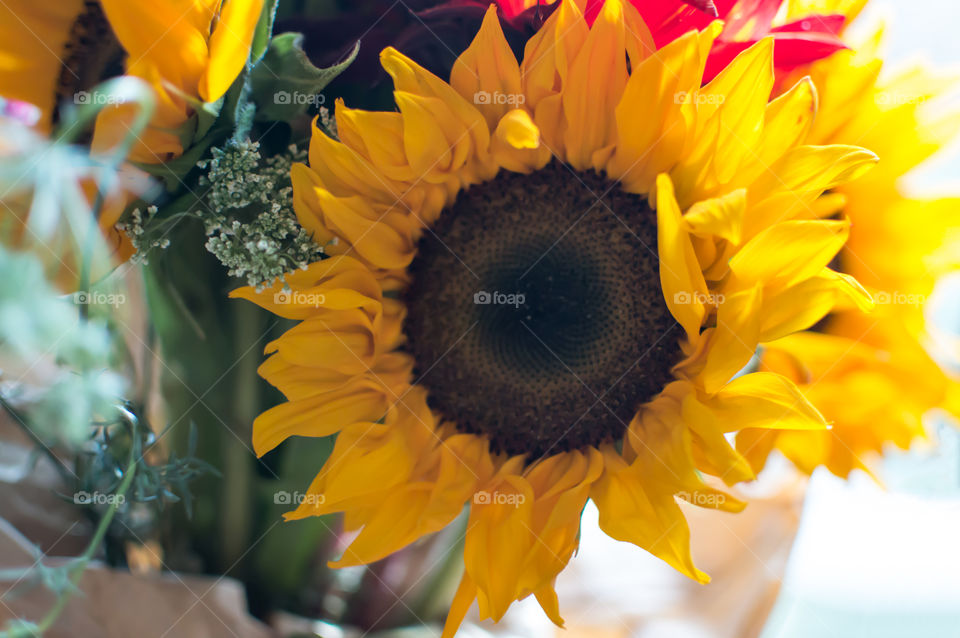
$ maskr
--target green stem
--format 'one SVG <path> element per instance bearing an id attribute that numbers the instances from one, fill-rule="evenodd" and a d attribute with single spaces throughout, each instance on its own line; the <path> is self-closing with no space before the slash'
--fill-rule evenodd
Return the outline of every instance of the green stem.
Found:
<path id="1" fill-rule="evenodd" d="M 103 541 L 116 512 L 123 500 L 119 498 L 115 498 L 106 511 L 100 521 L 94 535 L 83 554 L 77 558 L 69 568 L 69 581 L 72 586 L 65 589 L 59 596 L 54 605 L 36 627 L 35 633 L 39 636 L 51 628 L 59 617 L 74 592 L 77 582 Z M 138 460 L 137 450 L 139 446 L 133 445 L 131 449 L 130 458 L 122 480 L 115 494 L 117 496 L 125 496 L 133 480 Z"/>
<path id="2" fill-rule="evenodd" d="M 83 243 L 83 251 L 80 266 L 80 272 L 78 290 L 89 294 L 91 268 L 91 263 L 93 256 L 93 250 L 99 236 L 100 230 L 98 221 L 102 212 L 104 199 L 102 191 L 98 190 L 89 220 L 86 237 Z M 85 322 L 88 318 L 89 304 L 78 304 L 80 320 Z"/>
<path id="3" fill-rule="evenodd" d="M 27 424 L 23 416 L 11 405 L 7 402 L 4 398 L 0 397 L 0 405 L 12 418 L 17 425 L 31 440 L 39 450 L 53 462 L 55 468 L 65 483 L 70 483 L 77 478 L 66 466 L 62 460 L 58 457 L 53 452 Z"/>
<path id="4" fill-rule="evenodd" d="M 247 548 L 250 534 L 253 485 L 251 458 L 248 447 L 241 442 L 250 441 L 250 427 L 257 414 L 259 401 L 257 369 L 260 357 L 260 348 L 253 347 L 260 337 L 262 321 L 254 304 L 237 305 L 234 315 L 234 353 L 242 356 L 234 372 L 234 393 L 230 426 L 235 436 L 225 437 L 224 480 L 221 484 L 223 509 L 221 517 L 224 565 L 229 568 Z"/>

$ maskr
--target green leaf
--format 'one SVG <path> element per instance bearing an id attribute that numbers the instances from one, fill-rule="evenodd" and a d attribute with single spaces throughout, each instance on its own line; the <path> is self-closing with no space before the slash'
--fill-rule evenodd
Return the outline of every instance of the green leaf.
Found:
<path id="1" fill-rule="evenodd" d="M 243 76 L 243 82 L 240 87 L 233 113 L 233 132 L 230 139 L 236 142 L 241 142 L 249 137 L 253 125 L 256 112 L 256 107 L 252 99 L 252 92 L 250 75 L 250 71 L 244 71 Z"/>
<path id="2" fill-rule="evenodd" d="M 318 93 L 353 62 L 359 49 L 359 41 L 343 62 L 324 69 L 317 68 L 309 60 L 302 47 L 303 35 L 296 33 L 283 33 L 273 38 L 264 57 L 253 69 L 251 76 L 254 99 L 257 105 L 257 119 L 269 121 L 291 121 L 306 111 L 308 106 L 321 102 L 317 98 Z"/>
<path id="3" fill-rule="evenodd" d="M 250 58 L 251 65 L 257 64 L 263 57 L 266 52 L 270 42 L 277 9 L 278 0 L 267 0 L 264 4 L 260 18 L 255 28 L 251 47 Z"/>

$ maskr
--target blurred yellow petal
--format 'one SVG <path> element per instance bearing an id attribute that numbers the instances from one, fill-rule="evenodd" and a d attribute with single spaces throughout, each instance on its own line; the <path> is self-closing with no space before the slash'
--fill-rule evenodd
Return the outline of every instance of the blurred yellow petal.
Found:
<path id="1" fill-rule="evenodd" d="M 209 60 L 199 85 L 199 96 L 206 102 L 214 102 L 223 96 L 246 65 L 256 26 L 263 10 L 264 0 L 227 0 L 224 4 L 209 40 Z"/>

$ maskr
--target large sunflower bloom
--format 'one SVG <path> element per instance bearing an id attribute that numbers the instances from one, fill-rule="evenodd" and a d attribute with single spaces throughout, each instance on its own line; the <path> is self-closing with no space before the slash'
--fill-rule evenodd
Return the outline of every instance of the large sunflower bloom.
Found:
<path id="1" fill-rule="evenodd" d="M 760 344 L 808 327 L 840 303 L 869 307 L 870 297 L 855 281 L 827 267 L 848 236 L 848 222 L 816 219 L 809 204 L 876 160 L 871 153 L 852 146 L 798 146 L 815 114 L 815 95 L 806 81 L 768 105 L 774 79 L 769 38 L 744 52 L 710 84 L 700 88 L 704 62 L 718 27 L 686 34 L 655 53 L 639 15 L 629 3 L 609 0 L 591 28 L 575 2 L 563 2 L 527 45 L 522 65 L 512 55 L 491 7 L 475 40 L 456 62 L 448 84 L 389 47 L 381 60 L 394 82 L 398 112 L 363 112 L 336 105 L 340 142 L 314 130 L 309 161 L 292 169 L 297 217 L 334 255 L 261 291 L 244 287 L 233 294 L 300 323 L 269 345 L 260 373 L 289 399 L 254 422 L 254 450 L 263 455 L 291 436 L 338 436 L 332 453 L 290 519 L 344 511 L 344 526 L 359 533 L 334 566 L 369 564 L 448 524 L 470 503 L 464 551 L 465 570 L 444 634 L 452 635 L 475 599 L 483 617 L 501 618 L 513 601 L 534 594 L 550 618 L 561 624 L 553 581 L 577 548 L 580 515 L 588 497 L 596 501 L 605 533 L 646 549 L 700 583 L 708 579 L 691 561 L 688 528 L 676 498 L 736 512 L 744 504 L 707 483 L 708 474 L 729 484 L 752 478 L 752 471 L 723 435 L 744 428 L 824 428 L 823 418 L 788 379 L 768 372 L 738 375 Z"/>
<path id="2" fill-rule="evenodd" d="M 880 30 L 850 50 L 842 51 L 808 69 L 820 95 L 820 110 L 807 139 L 811 143 L 848 143 L 862 145 L 877 153 L 881 160 L 876 170 L 836 188 L 817 203 L 825 217 L 840 212 L 852 221 L 850 241 L 837 258 L 838 269 L 855 277 L 875 293 L 879 309 L 867 317 L 860 313 L 838 312 L 814 332 L 793 335 L 767 346 L 761 359 L 764 369 L 775 370 L 794 379 L 834 426 L 824 432 L 743 432 L 737 445 L 758 471 L 776 447 L 806 473 L 822 466 L 845 478 L 854 468 L 871 472 L 870 464 L 890 443 L 904 449 L 924 434 L 923 415 L 942 405 L 955 382 L 951 382 L 925 349 L 926 335 L 923 305 L 933 288 L 938 273 L 933 256 L 960 222 L 960 198 L 920 199 L 904 196 L 900 179 L 957 134 L 960 116 L 949 112 L 934 117 L 925 110 L 929 102 L 950 89 L 951 82 L 921 68 L 910 68 L 887 79 L 881 78 Z M 832 10 L 848 10 L 852 19 L 862 3 L 835 2 Z M 791 11 L 809 9 L 810 2 L 799 2 Z"/>

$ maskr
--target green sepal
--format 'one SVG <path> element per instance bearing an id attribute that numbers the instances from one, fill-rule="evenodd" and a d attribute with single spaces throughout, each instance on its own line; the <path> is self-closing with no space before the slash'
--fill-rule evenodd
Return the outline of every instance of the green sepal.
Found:
<path id="1" fill-rule="evenodd" d="M 354 61 L 359 49 L 359 41 L 344 61 L 323 70 L 314 66 L 303 50 L 303 35 L 298 33 L 285 33 L 273 37 L 263 58 L 252 70 L 251 78 L 254 100 L 257 106 L 256 120 L 291 122 L 305 112 L 315 96 Z"/>

